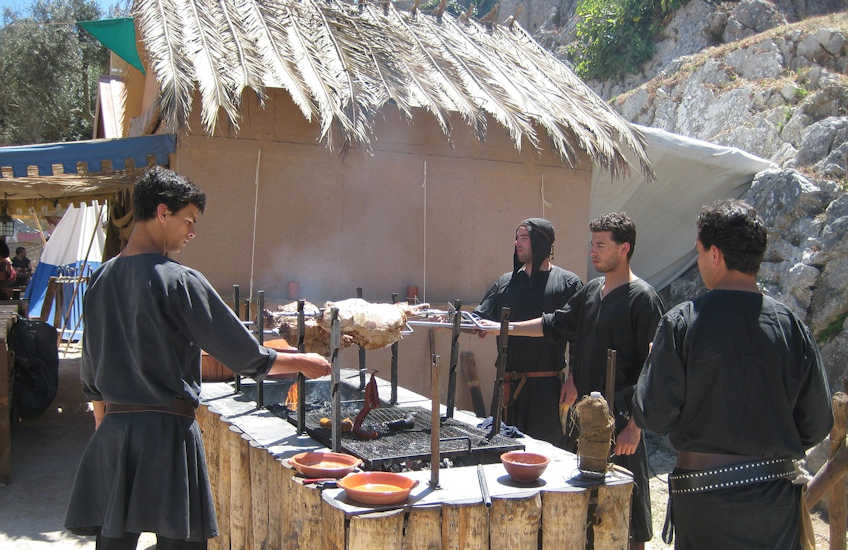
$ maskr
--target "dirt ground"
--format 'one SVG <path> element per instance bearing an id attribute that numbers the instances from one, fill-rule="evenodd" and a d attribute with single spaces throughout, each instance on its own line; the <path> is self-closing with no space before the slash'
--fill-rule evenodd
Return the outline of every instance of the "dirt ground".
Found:
<path id="1" fill-rule="evenodd" d="M 7 550 L 42 550 L 47 548 L 94 549 L 94 538 L 75 536 L 63 530 L 64 516 L 77 464 L 93 428 L 93 420 L 82 398 L 79 377 L 79 348 L 72 348 L 60 361 L 60 377 L 58 394 L 50 408 L 38 419 L 16 423 L 13 427 L 12 482 L 8 487 L 0 487 L 0 548 Z M 667 500 L 667 475 L 673 468 L 675 455 L 665 439 L 651 435 L 647 439 L 652 476 L 651 485 L 654 537 L 645 547 L 649 550 L 665 550 L 673 547 L 663 544 L 660 538 Z M 813 518 L 818 548 L 826 549 L 828 545 L 828 525 L 821 514 L 815 514 Z M 155 538 L 146 532 L 140 539 L 138 549 L 154 550 Z"/>

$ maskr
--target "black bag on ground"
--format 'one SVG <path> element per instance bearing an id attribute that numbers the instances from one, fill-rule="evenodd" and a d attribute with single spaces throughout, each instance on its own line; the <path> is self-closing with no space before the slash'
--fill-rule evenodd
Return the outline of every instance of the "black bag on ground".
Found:
<path id="1" fill-rule="evenodd" d="M 11 327 L 8 344 L 15 354 L 12 406 L 12 418 L 35 418 L 44 412 L 55 398 L 57 391 L 59 358 L 58 354 L 57 331 L 53 326 L 39 320 L 21 318 Z"/>

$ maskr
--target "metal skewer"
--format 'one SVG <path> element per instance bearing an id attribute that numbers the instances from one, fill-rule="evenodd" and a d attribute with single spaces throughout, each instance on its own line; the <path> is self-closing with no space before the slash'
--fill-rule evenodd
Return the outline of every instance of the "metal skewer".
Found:
<path id="1" fill-rule="evenodd" d="M 453 303 L 455 311 L 453 316 L 451 346 L 448 387 L 446 418 L 453 418 L 454 414 L 454 409 L 456 386 L 456 374 L 459 351 L 459 347 L 458 343 L 462 313 L 461 309 L 462 303 L 460 299 L 455 299 Z"/>
<path id="2" fill-rule="evenodd" d="M 391 346 L 391 393 L 390 404 L 394 405 L 397 404 L 398 394 L 398 349 L 399 347 L 398 342 L 394 342 Z M 392 293 L 392 302 L 393 304 L 397 303 L 399 295 L 398 293 Z"/>
<path id="3" fill-rule="evenodd" d="M 439 447 L 440 431 L 439 383 L 439 355 L 433 353 L 431 356 L 431 391 L 432 395 L 431 402 L 431 476 L 430 485 L 432 489 L 439 489 L 439 481 L 440 451 Z"/>
<path id="4" fill-rule="evenodd" d="M 358 351 L 359 367 L 360 391 L 364 390 L 366 382 L 365 380 L 366 376 L 366 352 L 364 347 L 360 345 Z M 362 287 L 357 287 L 356 292 L 357 298 L 363 299 L 363 291 Z"/>
<path id="5" fill-rule="evenodd" d="M 257 311 L 257 320 L 256 324 L 257 328 L 257 338 L 260 345 L 264 344 L 264 290 L 258 290 L 257 293 L 258 304 Z M 260 408 L 264 407 L 264 378 L 261 379 L 257 385 L 257 407 Z"/>
<path id="6" fill-rule="evenodd" d="M 331 360 L 331 395 L 332 399 L 331 442 L 331 450 L 338 453 L 340 449 L 341 423 L 340 382 L 340 367 L 338 361 L 338 355 L 341 336 L 338 315 L 338 308 L 333 307 L 330 311 L 331 327 L 330 338 Z"/>
<path id="7" fill-rule="evenodd" d="M 498 340 L 498 347 L 497 370 L 492 403 L 491 412 L 493 419 L 492 427 L 487 437 L 490 439 L 499 433 L 501 422 L 501 413 L 502 409 L 501 402 L 507 357 L 508 343 L 508 333 L 509 325 L 508 320 L 511 313 L 511 309 L 507 307 L 503 307 L 501 311 L 501 317 L 500 334 Z"/>
<path id="8" fill-rule="evenodd" d="M 296 382 L 298 395 L 297 406 L 297 429 L 299 435 L 305 433 L 305 375 L 299 371 Z M 297 320 L 298 336 L 297 348 L 300 353 L 304 353 L 305 349 L 305 322 L 304 313 L 305 301 L 301 299 L 297 301 L 297 308 L 298 316 Z"/>
<path id="9" fill-rule="evenodd" d="M 477 467 L 477 472 L 478 480 L 480 487 L 481 491 L 481 495 L 484 503 L 487 508 L 492 506 L 492 503 L 488 488 L 487 482 L 485 476 L 482 465 L 478 464 Z"/>
<path id="10" fill-rule="evenodd" d="M 233 285 L 234 299 L 234 311 L 237 318 L 241 319 L 240 312 L 240 308 L 239 295 L 240 287 L 237 283 Z M 236 374 L 235 377 L 235 391 L 238 392 L 240 391 L 240 375 Z"/>

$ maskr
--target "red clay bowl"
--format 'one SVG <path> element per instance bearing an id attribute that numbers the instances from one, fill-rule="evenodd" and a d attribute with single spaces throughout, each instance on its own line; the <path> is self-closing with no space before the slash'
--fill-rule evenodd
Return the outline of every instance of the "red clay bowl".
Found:
<path id="1" fill-rule="evenodd" d="M 383 472 L 363 472 L 348 475 L 339 481 L 338 485 L 343 488 L 351 499 L 365 504 L 380 505 L 400 504 L 408 499 L 411 489 L 418 485 L 418 481 L 397 473 Z"/>
<path id="2" fill-rule="evenodd" d="M 298 472 L 309 478 L 323 478 L 327 477 L 336 478 L 340 478 L 350 473 L 363 462 L 359 459 L 348 454 L 329 452 L 316 452 L 299 453 L 288 459 Z"/>
<path id="3" fill-rule="evenodd" d="M 500 458 L 505 468 L 511 479 L 518 482 L 528 483 L 536 481 L 542 474 L 551 460 L 540 454 L 518 451 L 513 451 L 502 454 Z"/>

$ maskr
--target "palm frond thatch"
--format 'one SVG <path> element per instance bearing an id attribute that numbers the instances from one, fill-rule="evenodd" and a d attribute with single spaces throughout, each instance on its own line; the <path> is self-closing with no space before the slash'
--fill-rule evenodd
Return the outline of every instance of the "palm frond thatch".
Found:
<path id="1" fill-rule="evenodd" d="M 457 113 L 480 140 L 484 139 L 489 118 L 504 126 L 518 150 L 525 142 L 540 151 L 542 130 L 562 160 L 572 165 L 581 151 L 616 175 L 628 169 L 627 154 L 634 155 L 642 172 L 651 174 L 642 136 L 513 20 L 507 26 L 463 16 L 458 19 L 438 8 L 434 15 L 398 11 L 391 3 L 350 5 L 340 0 L 137 0 L 134 10 L 153 70 L 159 82 L 161 109 L 169 126 L 176 129 L 187 125 L 195 82 L 200 92 L 202 125 L 208 134 L 214 132 L 220 110 L 235 127 L 239 119 L 239 101 L 244 88 L 251 88 L 263 99 L 266 86 L 285 88 L 308 121 L 317 118 L 321 140 L 332 149 L 340 135 L 345 145 L 358 143 L 368 146 L 374 141 L 373 124 L 377 112 L 391 101 L 409 119 L 417 108 L 432 114 L 447 137 L 451 138 L 450 113 Z"/>

